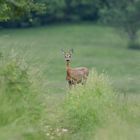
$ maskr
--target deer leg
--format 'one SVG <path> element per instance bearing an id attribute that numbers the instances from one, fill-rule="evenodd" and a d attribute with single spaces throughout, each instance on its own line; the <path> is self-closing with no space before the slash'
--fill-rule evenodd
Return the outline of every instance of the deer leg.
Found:
<path id="1" fill-rule="evenodd" d="M 68 81 L 69 87 L 69 89 L 72 89 L 72 81 L 70 80 Z"/>
<path id="2" fill-rule="evenodd" d="M 87 80 L 87 76 L 85 75 L 82 79 L 82 80 L 81 84 L 84 85 L 85 85 Z"/>

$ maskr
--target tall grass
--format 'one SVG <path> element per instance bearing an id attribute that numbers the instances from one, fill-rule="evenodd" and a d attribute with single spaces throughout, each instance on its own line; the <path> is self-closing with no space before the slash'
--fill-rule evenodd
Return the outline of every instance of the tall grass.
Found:
<path id="1" fill-rule="evenodd" d="M 7 58 L 1 56 L 0 61 L 0 103 L 1 101 L 0 110 L 0 139 L 4 139 L 8 140 L 13 139 L 25 139 L 31 139 L 36 139 L 42 137 L 43 137 L 40 127 L 41 127 L 41 124 L 42 114 L 45 110 L 42 104 L 43 93 L 39 93 L 37 92 L 39 88 L 34 86 L 35 82 L 31 77 L 32 76 L 30 71 L 26 63 L 20 58 L 16 56 Z"/>
<path id="2" fill-rule="evenodd" d="M 99 125 L 101 125 L 105 120 L 106 119 L 110 117 L 108 112 L 111 108 L 113 105 L 115 95 L 111 87 L 107 78 L 107 77 L 104 76 L 104 74 L 99 75 L 96 71 L 92 71 L 85 86 L 78 86 L 74 89 L 70 91 L 65 103 L 66 117 L 68 119 L 71 129 L 75 131 L 83 130 L 87 130 L 95 128 Z"/>
<path id="3" fill-rule="evenodd" d="M 70 139 L 73 139 L 78 140 L 79 138 L 85 140 L 92 140 L 96 139 L 98 140 L 103 139 L 102 135 L 106 135 L 109 131 L 110 134 L 104 138 L 110 140 L 115 139 L 126 140 L 130 137 L 133 137 L 139 131 L 135 132 L 129 130 L 136 128 L 140 128 L 136 123 L 140 123 L 139 115 L 138 110 L 140 107 L 138 102 L 133 104 L 131 102 L 130 104 L 125 102 L 125 98 L 120 100 L 119 94 L 113 90 L 111 86 L 110 81 L 104 74 L 98 74 L 95 70 L 93 71 L 92 71 L 90 75 L 86 85 L 84 86 L 80 86 L 80 85 L 73 89 L 69 91 L 69 93 L 66 98 L 64 105 L 65 115 L 64 114 L 65 122 L 65 127 L 69 130 L 70 134 L 71 132 Z M 116 131 L 118 129 L 122 130 L 119 133 Z M 138 139 L 140 135 L 138 135 L 134 138 Z M 116 130 L 115 131 L 110 130 L 112 129 Z M 121 123 L 122 125 L 119 124 Z"/>

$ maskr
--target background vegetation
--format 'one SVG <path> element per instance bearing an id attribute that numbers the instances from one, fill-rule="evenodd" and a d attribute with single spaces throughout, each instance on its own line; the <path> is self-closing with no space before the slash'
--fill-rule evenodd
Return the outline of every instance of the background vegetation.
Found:
<path id="1" fill-rule="evenodd" d="M 94 25 L 90 23 L 81 24 L 55 25 L 47 27 L 34 28 L 19 30 L 20 29 L 1 30 L 0 37 L 0 48 L 5 60 L 1 66 L 6 66 L 6 77 L 14 80 L 13 86 L 8 87 L 8 91 L 1 91 L 1 99 L 3 99 L 1 109 L 7 112 L 4 117 L 5 119 L 0 118 L 1 130 L 0 128 L 1 139 L 35 139 L 75 139 L 96 139 L 98 140 L 104 138 L 108 140 L 117 139 L 124 140 L 139 139 L 140 120 L 139 113 L 140 106 L 139 101 L 140 66 L 139 65 L 140 56 L 139 51 L 126 49 L 127 45 L 127 38 L 121 38 L 115 30 L 111 28 L 98 25 Z M 74 48 L 73 58 L 71 63 L 72 67 L 87 66 L 89 69 L 96 68 L 99 74 L 93 71 L 88 83 L 87 87 L 78 87 L 69 93 L 65 79 L 65 62 L 62 54 L 61 53 L 61 48 L 67 49 L 72 47 Z M 7 100 L 14 101 L 12 104 L 7 102 Z M 7 86 L 7 82 L 4 82 L 5 86 Z M 19 111 L 15 111 L 18 106 Z M 14 57 L 14 61 L 10 59 Z M 7 62 L 11 67 L 7 66 Z M 12 73 L 16 74 L 16 78 Z M 22 91 L 18 91 L 21 87 Z M 33 105 L 33 109 L 29 108 Z M 111 78 L 106 78 L 106 75 Z M 6 119 L 5 123 L 2 122 Z M 18 82 L 20 78 L 20 84 Z M 78 106 L 74 105 L 78 103 Z"/>
<path id="2" fill-rule="evenodd" d="M 140 25 L 139 18 L 140 1 L 138 0 L 56 0 L 0 0 L 0 66 L 0 100 L 1 104 L 0 109 L 0 139 L 5 140 L 52 140 L 102 140 L 139 140 L 140 138 L 140 97 L 139 93 L 140 89 L 139 85 L 140 81 L 140 54 L 139 49 L 140 39 L 139 29 Z M 74 49 L 71 65 L 73 67 L 85 66 L 90 69 L 90 73 L 86 86 L 80 85 L 69 91 L 65 78 L 65 62 L 61 50 L 62 48 L 66 50 L 70 48 Z"/>
<path id="3" fill-rule="evenodd" d="M 40 0 L 42 1 L 35 0 L 29 1 L 31 0 L 16 1 L 18 0 L 9 0 L 5 1 L 1 0 L 0 3 L 1 10 L 0 15 L 0 27 L 8 28 L 10 27 L 15 28 L 28 27 L 39 26 L 53 23 L 64 22 L 73 22 L 90 21 L 95 23 L 99 22 L 102 24 L 107 24 L 125 32 L 128 38 L 128 47 L 131 48 L 136 49 L 140 49 L 140 45 L 138 41 L 138 31 L 140 27 L 139 16 L 140 10 L 140 1 L 138 0 L 122 0 L 124 1 L 118 0 L 119 1 L 111 0 Z"/>
<path id="4" fill-rule="evenodd" d="M 7 139 L 5 140 L 12 139 L 44 139 L 42 133 L 40 129 L 41 125 L 42 117 L 45 111 L 45 110 L 42 103 L 43 94 L 39 94 L 39 88 L 36 87 L 36 81 L 33 77 L 29 71 L 27 64 L 23 60 L 16 56 L 14 52 L 9 56 L 11 57 L 1 57 L 0 64 L 0 100 L 1 104 L 0 111 L 0 139 Z"/>

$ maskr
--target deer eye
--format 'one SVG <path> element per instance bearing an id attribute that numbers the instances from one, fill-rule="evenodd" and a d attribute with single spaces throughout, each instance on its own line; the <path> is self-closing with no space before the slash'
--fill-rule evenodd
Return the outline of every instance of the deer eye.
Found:
<path id="1" fill-rule="evenodd" d="M 69 57 L 68 53 L 67 55 L 66 53 L 66 57 Z"/>

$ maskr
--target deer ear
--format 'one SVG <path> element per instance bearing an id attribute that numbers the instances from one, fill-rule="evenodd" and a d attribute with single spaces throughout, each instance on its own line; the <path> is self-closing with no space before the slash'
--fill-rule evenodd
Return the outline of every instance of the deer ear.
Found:
<path id="1" fill-rule="evenodd" d="M 64 49 L 61 49 L 61 51 L 64 55 L 65 53 Z"/>

